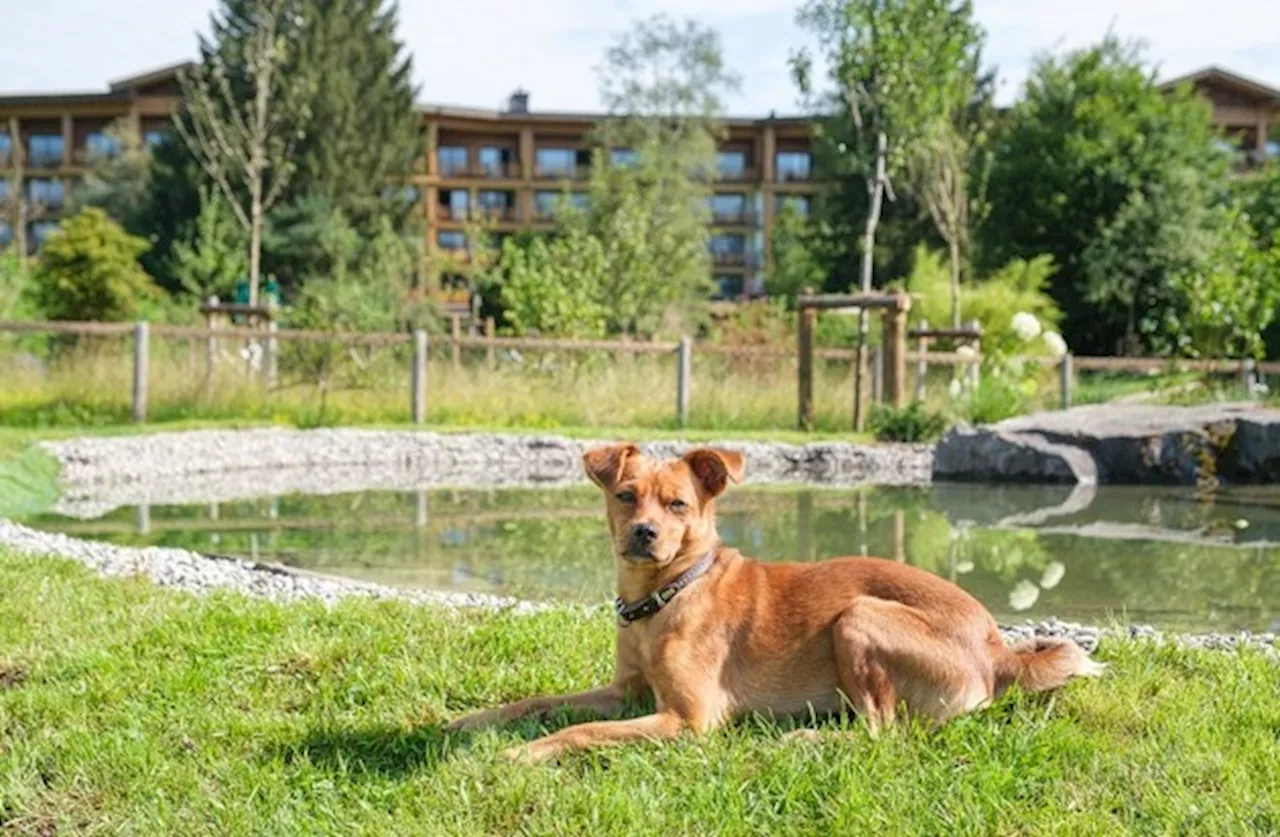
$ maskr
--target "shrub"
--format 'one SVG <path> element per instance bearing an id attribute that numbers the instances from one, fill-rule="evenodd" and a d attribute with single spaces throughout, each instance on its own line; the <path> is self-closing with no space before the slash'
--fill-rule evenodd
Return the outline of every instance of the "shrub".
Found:
<path id="1" fill-rule="evenodd" d="M 35 302 L 49 319 L 123 321 L 137 318 L 161 303 L 163 293 L 141 266 L 138 259 L 150 247 L 146 241 L 127 232 L 101 209 L 88 208 L 62 222 L 62 228 L 46 240 L 35 278 L 33 293 Z"/>
<path id="2" fill-rule="evenodd" d="M 876 438 L 881 441 L 902 442 L 929 442 L 938 439 L 947 428 L 947 420 L 943 415 L 928 411 L 920 401 L 914 401 L 905 407 L 899 408 L 882 404 L 874 405 L 870 417 L 870 427 Z"/>

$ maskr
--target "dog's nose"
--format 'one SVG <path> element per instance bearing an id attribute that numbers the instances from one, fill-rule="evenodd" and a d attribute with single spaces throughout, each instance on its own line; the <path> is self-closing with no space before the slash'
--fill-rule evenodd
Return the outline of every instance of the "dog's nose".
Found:
<path id="1" fill-rule="evenodd" d="M 654 541 L 658 536 L 658 530 L 653 524 L 647 523 L 639 523 L 632 526 L 632 534 L 634 539 L 641 542 L 650 543 Z"/>

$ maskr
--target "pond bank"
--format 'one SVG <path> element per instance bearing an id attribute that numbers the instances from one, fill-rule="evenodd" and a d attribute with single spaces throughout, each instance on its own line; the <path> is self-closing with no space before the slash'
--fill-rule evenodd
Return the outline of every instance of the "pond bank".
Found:
<path id="1" fill-rule="evenodd" d="M 158 585 L 199 595 L 219 591 L 284 602 L 316 598 L 330 605 L 347 598 L 390 599 L 443 608 L 478 608 L 493 611 L 507 609 L 520 613 L 559 608 L 583 609 L 572 605 L 553 605 L 485 594 L 405 589 L 301 571 L 288 567 L 206 555 L 181 549 L 124 547 L 39 531 L 0 518 L 0 546 L 28 556 L 68 559 L 85 565 L 103 577 L 143 576 Z M 1107 627 L 1083 625 L 1050 617 L 1042 620 L 1000 625 L 1003 636 L 1010 643 L 1037 636 L 1069 637 L 1092 652 L 1103 641 L 1139 639 L 1173 643 L 1181 647 L 1228 650 L 1249 646 L 1280 655 L 1280 642 L 1274 633 L 1225 632 L 1166 634 L 1146 625 Z"/>

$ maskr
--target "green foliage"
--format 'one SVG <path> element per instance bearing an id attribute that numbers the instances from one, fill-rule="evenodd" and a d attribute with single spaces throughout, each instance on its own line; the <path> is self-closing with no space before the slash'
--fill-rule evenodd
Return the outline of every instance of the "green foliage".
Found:
<path id="1" fill-rule="evenodd" d="M 996 364 L 984 363 L 980 380 L 976 387 L 961 386 L 963 393 L 958 403 L 959 411 L 965 420 L 974 424 L 990 424 L 1027 413 L 1034 391 L 1034 386 L 1029 388 L 1024 380 L 1012 375 Z"/>
<path id="2" fill-rule="evenodd" d="M 765 280 L 765 291 L 770 296 L 793 301 L 804 288 L 820 289 L 824 282 L 826 271 L 818 253 L 820 245 L 817 239 L 818 230 L 815 224 L 790 202 L 785 202 L 775 216 L 771 244 L 771 260 Z"/>
<path id="3" fill-rule="evenodd" d="M 201 204 L 200 211 L 194 222 L 189 225 L 183 238 L 173 244 L 172 272 L 185 292 L 202 301 L 213 294 L 228 299 L 234 289 L 235 283 L 248 274 L 244 231 L 232 216 L 221 195 L 208 187 L 201 189 Z"/>
<path id="4" fill-rule="evenodd" d="M 138 259 L 148 248 L 147 242 L 126 232 L 101 209 L 89 208 L 63 220 L 61 229 L 46 240 L 35 278 L 34 300 L 47 317 L 57 320 L 129 320 L 138 317 L 149 305 L 159 302 L 161 292 L 139 264 Z"/>
<path id="5" fill-rule="evenodd" d="M 1265 249 L 1256 245 L 1256 235 L 1247 218 L 1233 208 L 1223 208 L 1214 212 L 1219 220 L 1211 246 L 1201 252 L 1193 266 L 1174 275 L 1172 283 L 1185 302 L 1185 310 L 1166 319 L 1167 332 L 1180 353 L 1211 358 L 1265 357 L 1263 334 L 1274 321 L 1280 298 L 1280 230 Z"/>
<path id="6" fill-rule="evenodd" d="M 131 233 L 145 237 L 145 224 L 153 189 L 151 155 L 139 136 L 130 130 L 126 124 L 117 123 L 108 127 L 106 133 L 118 143 L 120 153 L 94 161 L 86 175 L 80 188 L 75 191 L 71 207 L 73 211 L 86 206 L 100 207 Z"/>
<path id="7" fill-rule="evenodd" d="M 603 293 L 608 283 L 609 261 L 600 239 L 572 226 L 560 236 L 536 238 L 523 247 L 513 241 L 506 241 L 502 255 L 504 279 L 500 290 L 506 324 L 517 334 L 539 334 L 576 337 L 599 337 L 605 334 L 611 313 Z"/>
<path id="8" fill-rule="evenodd" d="M 1226 160 L 1213 146 L 1214 131 L 1208 108 L 1190 89 L 1162 92 L 1139 51 L 1110 36 L 1094 47 L 1038 60 L 1022 98 L 1003 121 L 991 168 L 989 218 L 983 229 L 984 262 L 989 266 L 1049 254 L 1058 268 L 1049 290 L 1065 314 L 1065 329 L 1080 352 L 1096 354 L 1160 348 L 1161 322 L 1178 300 L 1170 288 L 1171 277 L 1191 266 L 1211 235 L 1210 205 L 1225 189 Z"/>
<path id="9" fill-rule="evenodd" d="M 965 285 L 961 292 L 961 319 L 965 324 L 976 318 L 983 329 L 983 351 L 1020 352 L 1045 350 L 1036 343 L 1029 347 L 1013 330 L 1013 317 L 1020 312 L 1030 313 L 1044 326 L 1052 329 L 1062 320 L 1062 314 L 1047 291 L 1054 269 L 1051 256 L 1039 256 L 1029 260 L 1017 258 L 990 274 Z M 926 320 L 934 327 L 942 327 L 950 322 L 950 303 L 948 295 L 949 274 L 941 254 L 921 246 L 915 249 L 912 271 L 906 283 L 907 290 L 914 295 L 910 316 L 914 325 Z"/>
<path id="10" fill-rule="evenodd" d="M 1243 211 L 1257 234 L 1260 244 L 1268 245 L 1280 230 L 1280 166 L 1274 163 L 1231 179 L 1230 183 L 1233 198 Z"/>
<path id="11" fill-rule="evenodd" d="M 32 299 L 33 289 L 33 269 L 27 261 L 20 258 L 14 248 L 10 247 L 0 252 L 0 320 L 11 320 L 30 319 L 39 316 Z"/>
<path id="12" fill-rule="evenodd" d="M 941 414 L 928 411 L 922 402 L 914 401 L 905 407 L 898 408 L 885 404 L 874 404 L 868 421 L 871 431 L 879 441 L 912 443 L 936 441 L 947 429 L 947 418 Z"/>

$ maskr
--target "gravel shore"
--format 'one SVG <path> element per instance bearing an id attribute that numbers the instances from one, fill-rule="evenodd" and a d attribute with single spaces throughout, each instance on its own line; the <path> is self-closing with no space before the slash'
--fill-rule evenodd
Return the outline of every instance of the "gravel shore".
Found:
<path id="1" fill-rule="evenodd" d="M 60 462 L 63 493 L 55 512 L 73 517 L 96 517 L 116 507 L 149 503 L 188 504 L 300 492 L 313 494 L 379 490 L 407 491 L 445 485 L 458 488 L 515 485 L 563 485 L 585 482 L 580 456 L 587 448 L 607 442 L 548 436 L 336 429 L 299 430 L 268 428 L 237 431 L 212 430 L 109 437 L 87 437 L 42 444 Z M 835 442 L 802 445 L 725 440 L 705 444 L 740 451 L 747 456 L 746 483 L 927 485 L 932 467 L 931 445 L 864 445 Z M 691 448 L 689 442 L 643 442 L 642 449 L 651 456 L 672 457 Z"/>

